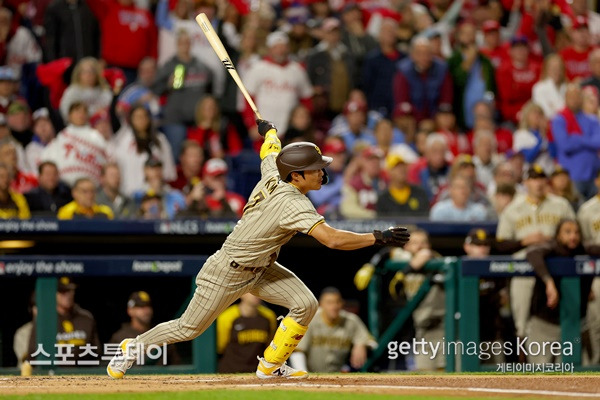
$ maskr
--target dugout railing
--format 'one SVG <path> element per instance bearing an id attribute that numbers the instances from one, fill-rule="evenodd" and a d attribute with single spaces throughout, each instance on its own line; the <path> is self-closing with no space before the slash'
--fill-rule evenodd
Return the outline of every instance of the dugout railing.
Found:
<path id="1" fill-rule="evenodd" d="M 480 343 L 479 308 L 479 278 L 510 278 L 536 275 L 528 261 L 504 256 L 493 256 L 481 259 L 448 257 L 429 261 L 420 272 L 428 275 L 414 296 L 405 305 L 381 334 L 381 310 L 382 296 L 390 295 L 382 286 L 383 276 L 388 272 L 417 272 L 410 270 L 408 262 L 388 260 L 379 264 L 368 286 L 368 325 L 377 342 L 378 346 L 371 354 L 362 370 L 367 372 L 385 353 L 389 342 L 393 340 L 408 322 L 413 312 L 425 297 L 432 286 L 432 273 L 443 274 L 443 286 L 445 290 L 445 340 L 464 344 L 471 343 Z M 563 355 L 562 363 L 572 363 L 579 370 L 598 370 L 600 366 L 581 367 L 582 360 L 580 298 L 580 279 L 584 276 L 600 276 L 600 261 L 586 257 L 554 258 L 548 260 L 548 266 L 551 276 L 561 276 L 560 289 L 561 295 L 559 303 L 562 342 L 572 343 L 573 349 L 572 355 Z M 485 370 L 477 353 L 461 351 L 459 355 L 452 351 L 446 354 L 446 372 L 472 372 Z"/>

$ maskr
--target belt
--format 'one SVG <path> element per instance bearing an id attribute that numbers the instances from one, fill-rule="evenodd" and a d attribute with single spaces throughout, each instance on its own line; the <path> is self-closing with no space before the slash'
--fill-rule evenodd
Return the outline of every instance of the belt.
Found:
<path id="1" fill-rule="evenodd" d="M 245 267 L 241 265 L 235 261 L 231 261 L 229 265 L 233 268 L 236 269 L 253 273 L 258 273 L 260 270 L 265 269 L 271 266 L 277 257 L 277 253 L 273 253 L 270 257 L 271 257 L 268 265 L 255 267 Z"/>

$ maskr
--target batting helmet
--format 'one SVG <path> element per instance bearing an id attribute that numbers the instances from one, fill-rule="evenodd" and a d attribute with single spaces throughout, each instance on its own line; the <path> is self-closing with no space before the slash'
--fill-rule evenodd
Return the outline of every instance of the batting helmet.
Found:
<path id="1" fill-rule="evenodd" d="M 328 183 L 328 175 L 324 168 L 329 165 L 334 160 L 330 157 L 323 156 L 319 147 L 312 143 L 308 142 L 296 142 L 285 146 L 277 156 L 276 163 L 281 179 L 285 180 L 290 173 L 309 170 L 323 170 L 324 174 L 323 179 L 323 184 Z"/>

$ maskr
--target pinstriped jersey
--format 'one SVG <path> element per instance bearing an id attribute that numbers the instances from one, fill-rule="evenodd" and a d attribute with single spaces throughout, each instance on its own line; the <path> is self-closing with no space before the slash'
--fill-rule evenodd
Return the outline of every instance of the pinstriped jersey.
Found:
<path id="1" fill-rule="evenodd" d="M 242 217 L 224 243 L 222 248 L 231 258 L 241 265 L 247 267 L 258 267 L 270 264 L 272 253 L 278 255 L 281 247 L 286 243 L 298 232 L 308 234 L 319 224 L 324 222 L 324 218 L 318 214 L 309 199 L 291 184 L 281 181 L 278 172 L 275 161 L 277 155 L 273 153 L 266 156 L 261 163 L 261 179 L 251 194 Z"/>
<path id="2" fill-rule="evenodd" d="M 585 241 L 592 241 L 595 243 L 600 243 L 600 195 L 596 195 L 591 199 L 584 203 L 579 209 L 577 217 L 582 229 L 583 239 Z"/>
<path id="3" fill-rule="evenodd" d="M 500 216 L 496 235 L 498 240 L 520 240 L 533 233 L 540 232 L 544 235 L 549 236 L 554 236 L 556 228 L 559 222 L 563 218 L 575 218 L 574 211 L 566 199 L 550 194 L 538 205 L 531 203 L 525 195 L 518 196 L 507 206 Z"/>

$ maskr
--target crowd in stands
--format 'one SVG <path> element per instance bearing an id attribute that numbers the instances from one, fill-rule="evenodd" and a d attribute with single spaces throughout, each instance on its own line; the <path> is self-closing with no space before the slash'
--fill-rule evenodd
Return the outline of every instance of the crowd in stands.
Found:
<path id="1" fill-rule="evenodd" d="M 119 0 L 2 0 L 0 7 L 0 217 L 27 218 L 38 216 L 65 218 L 127 218 L 240 217 L 247 196 L 260 175 L 258 149 L 261 140 L 250 109 L 193 18 L 200 12 L 207 14 L 264 118 L 274 122 L 284 145 L 293 141 L 313 141 L 336 160 L 330 169 L 331 184 L 309 195 L 319 212 L 328 217 L 361 218 L 420 216 L 439 221 L 477 221 L 498 219 L 504 207 L 523 193 L 524 174 L 531 165 L 540 166 L 549 178 L 543 193 L 566 198 L 574 210 L 598 192 L 594 181 L 600 170 L 600 48 L 600 16 L 583 0 L 564 1 L 434 0 L 399 2 L 331 1 Z"/>

